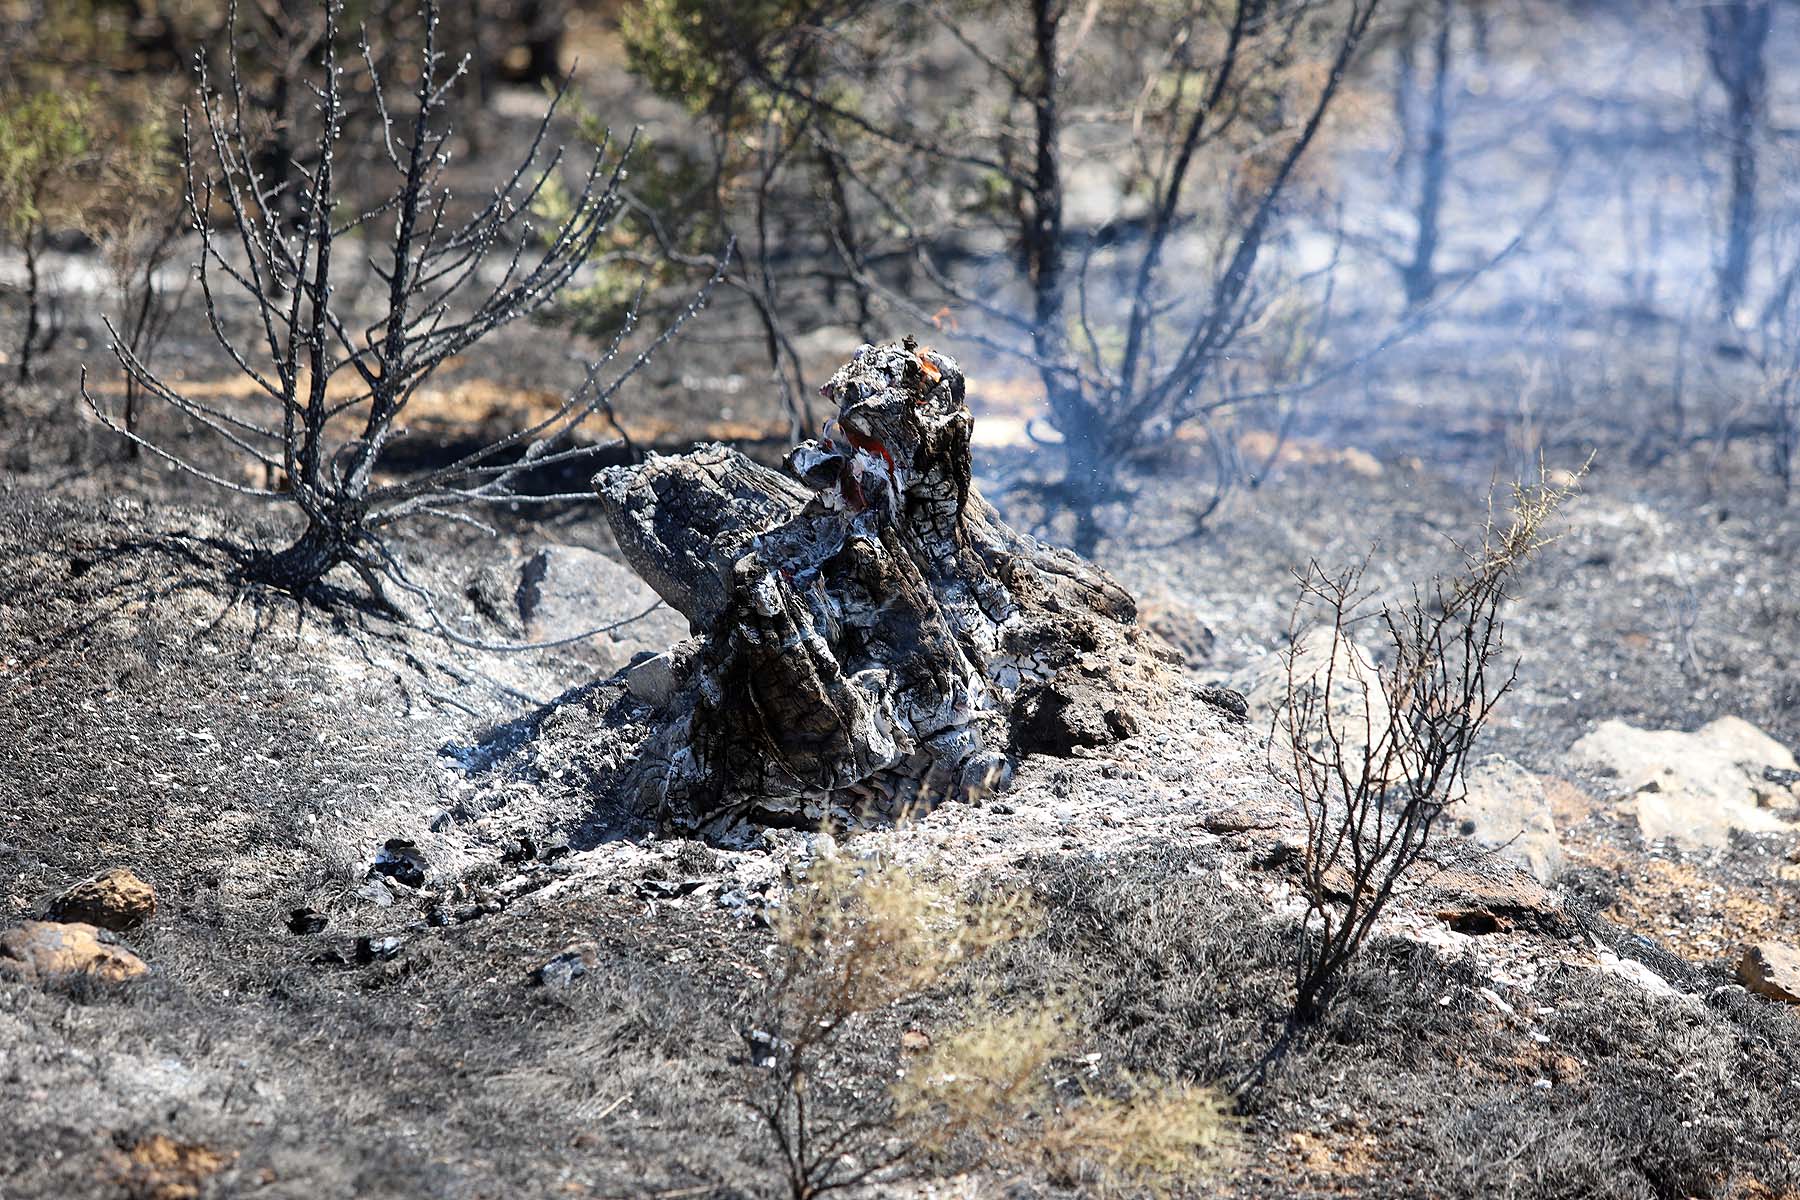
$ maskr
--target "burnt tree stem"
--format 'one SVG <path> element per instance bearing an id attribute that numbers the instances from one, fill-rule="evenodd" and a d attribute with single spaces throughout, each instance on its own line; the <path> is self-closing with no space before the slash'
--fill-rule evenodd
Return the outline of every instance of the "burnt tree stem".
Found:
<path id="1" fill-rule="evenodd" d="M 303 595 L 311 590 L 333 569 L 350 558 L 351 551 L 342 526 L 334 522 L 315 520 L 308 523 L 298 538 L 286 547 L 262 558 L 252 571 L 255 577 L 271 585 L 297 595 Z"/>
<path id="2" fill-rule="evenodd" d="M 644 580 L 688 619 L 701 640 L 660 669 L 682 681 L 659 705 L 654 732 L 631 751 L 625 808 L 683 829 L 716 829 L 744 817 L 800 825 L 898 814 L 1004 785 L 1017 753 L 1102 745 L 1126 736 L 1170 694 L 1169 661 L 1139 635 L 1132 599 L 1105 574 L 1069 552 L 1048 548 L 1006 526 L 971 481 L 973 423 L 955 360 L 907 342 L 864 347 L 823 389 L 839 409 L 817 438 L 797 445 L 780 473 L 719 445 L 602 472 L 595 483 L 620 548 Z"/>
<path id="3" fill-rule="evenodd" d="M 22 240 L 27 276 L 27 306 L 25 327 L 17 373 L 20 382 L 28 382 L 32 376 L 33 361 L 41 331 L 40 309 L 41 283 L 38 255 L 38 241 L 35 229 L 30 229 Z"/>
<path id="4" fill-rule="evenodd" d="M 1727 95 L 1726 135 L 1729 158 L 1729 197 L 1724 250 L 1716 272 L 1721 313 L 1729 320 L 1743 303 L 1746 293 L 1757 211 L 1758 142 L 1766 111 L 1767 93 L 1766 47 L 1772 16 L 1770 0 L 1732 0 L 1703 8 L 1706 31 L 1706 49 L 1711 70 Z"/>
<path id="5" fill-rule="evenodd" d="M 1433 68 L 1431 98 L 1420 162 L 1419 193 L 1416 208 L 1416 234 L 1412 259 L 1403 270 L 1403 282 L 1408 308 L 1416 308 L 1430 301 L 1439 283 L 1435 260 L 1439 245 L 1443 198 L 1448 176 L 1449 80 L 1451 70 L 1454 0 L 1439 0 L 1433 50 Z"/>

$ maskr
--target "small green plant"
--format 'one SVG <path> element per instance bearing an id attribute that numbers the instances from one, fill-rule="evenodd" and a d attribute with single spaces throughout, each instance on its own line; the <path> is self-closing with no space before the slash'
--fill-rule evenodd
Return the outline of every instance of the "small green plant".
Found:
<path id="1" fill-rule="evenodd" d="M 646 316 L 647 297 L 657 296 L 676 284 L 687 284 L 711 274 L 718 266 L 718 249 L 730 240 L 715 223 L 692 213 L 706 185 L 698 166 L 683 150 L 640 137 L 634 145 L 624 203 L 592 255 L 586 280 L 565 288 L 550 306 L 536 316 L 540 322 L 604 344 L 626 322 Z M 531 213 L 542 229 L 564 228 L 575 216 L 573 195 L 560 179 L 552 177 L 534 199 Z M 607 138 L 604 123 L 582 104 L 569 101 L 581 139 L 598 144 Z M 677 212 L 691 215 L 674 228 L 668 223 Z M 685 287 L 676 289 L 676 295 L 687 295 Z"/>
<path id="2" fill-rule="evenodd" d="M 934 1030 L 929 1049 L 915 1057 L 895 1084 L 876 1082 L 853 1059 L 893 1008 L 936 995 L 991 950 L 1030 932 L 1040 916 L 1019 898 L 999 891 L 972 899 L 950 884 L 901 868 L 829 855 L 816 859 L 776 920 L 775 966 L 747 1037 L 750 1079 L 745 1098 L 777 1150 L 788 1194 L 798 1200 L 922 1173 L 932 1162 L 1033 1166 L 1097 1192 L 1125 1185 L 1157 1191 L 1220 1155 L 1229 1139 L 1229 1124 L 1217 1092 L 1158 1081 L 1126 1079 L 1103 1091 L 1054 1082 L 1053 1066 L 1072 1055 L 1078 1025 L 1065 1005 L 1047 1000 L 1003 1002 L 995 989 L 980 989 Z"/>

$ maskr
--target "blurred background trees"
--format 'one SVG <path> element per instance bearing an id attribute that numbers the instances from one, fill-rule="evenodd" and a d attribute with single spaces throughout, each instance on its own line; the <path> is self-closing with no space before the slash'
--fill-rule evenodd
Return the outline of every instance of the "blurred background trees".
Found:
<path id="1" fill-rule="evenodd" d="M 886 5 L 854 2 L 705 5 L 694 0 L 656 0 L 631 8 L 623 27 L 632 66 L 658 93 L 683 100 L 709 133 L 710 220 L 741 233 L 740 287 L 764 314 L 771 362 L 804 394 L 788 297 L 815 288 L 834 318 L 871 337 L 877 321 L 927 322 L 1033 372 L 1043 389 L 1046 420 L 1067 461 L 1055 495 L 1074 512 L 1076 548 L 1094 550 L 1102 507 L 1127 499 L 1121 484 L 1133 461 L 1225 406 L 1248 380 L 1227 361 L 1263 363 L 1265 388 L 1294 367 L 1294 330 L 1322 309 L 1325 282 L 1266 262 L 1265 247 L 1285 236 L 1292 214 L 1319 207 L 1324 170 L 1309 163 L 1377 11 L 1374 2 L 1084 5 L 1052 0 Z"/>
<path id="2" fill-rule="evenodd" d="M 563 295 L 536 318 L 588 346 L 640 301 L 647 315 L 674 315 L 735 244 L 695 380 L 735 372 L 782 413 L 789 438 L 814 425 L 813 387 L 857 343 L 916 331 L 966 359 L 972 377 L 1015 399 L 1037 464 L 1017 481 L 1044 510 L 1041 524 L 1088 551 L 1129 518 L 1147 471 L 1179 459 L 1212 501 L 1256 480 L 1330 386 L 1375 383 L 1379 357 L 1449 311 L 1498 313 L 1540 333 L 1596 294 L 1584 267 L 1618 262 L 1635 312 L 1684 322 L 1672 344 L 1737 356 L 1723 365 L 1687 359 L 1674 374 L 1670 429 L 1677 439 L 1765 436 L 1767 406 L 1739 405 L 1794 294 L 1792 117 L 1780 65 L 1789 23 L 1777 0 L 1641 5 L 1589 0 L 1573 8 L 1534 0 L 1125 0 L 504 0 L 445 12 L 443 39 L 471 52 L 452 152 L 469 195 L 492 187 L 541 88 L 581 61 L 581 76 L 555 134 L 583 141 L 643 123 L 617 219 Z M 225 0 L 13 0 L 0 5 L 0 233 L 14 257 L 0 281 L 20 302 L 3 316 L 9 375 L 29 376 L 67 319 L 59 295 L 71 254 L 101 263 L 113 325 L 141 360 L 154 352 L 194 259 L 191 223 L 178 215 L 180 114 L 196 101 L 182 73 L 201 49 L 218 56 L 234 7 Z M 237 0 L 235 29 L 256 168 L 285 197 L 312 167 L 304 71 L 324 33 L 321 0 Z M 335 49 L 349 63 L 365 30 L 381 73 L 404 86 L 412 67 L 383 56 L 419 36 L 418 6 L 398 0 L 350 0 Z M 380 201 L 357 190 L 375 165 L 379 139 L 344 147 L 345 205 Z M 378 121 L 368 71 L 344 78 L 345 122 Z M 557 179 L 532 198 L 536 225 L 566 220 L 568 197 Z M 1691 410 L 1700 388 L 1728 392 L 1721 420 L 1695 425 Z M 1469 285 L 1504 259 L 1505 271 L 1486 294 Z M 125 379 L 132 427 L 140 384 Z"/>

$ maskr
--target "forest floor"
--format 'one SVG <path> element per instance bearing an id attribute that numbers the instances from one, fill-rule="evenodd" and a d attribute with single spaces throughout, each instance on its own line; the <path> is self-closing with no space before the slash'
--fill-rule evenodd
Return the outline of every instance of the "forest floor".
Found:
<path id="1" fill-rule="evenodd" d="M 1785 755 L 1800 749 L 1800 500 L 1781 494 L 1754 440 L 1723 436 L 1754 385 L 1739 354 L 1652 313 L 1638 261 L 1597 263 L 1588 236 L 1665 220 L 1632 205 L 1672 195 L 1668 226 L 1704 226 L 1689 143 L 1646 136 L 1563 201 L 1564 235 L 1509 263 L 1447 318 L 1282 412 L 1248 415 L 1231 448 L 1258 476 L 1211 511 L 1214 447 L 1182 438 L 1132 466 L 1130 514 L 1112 511 L 1097 560 L 1139 597 L 1144 619 L 1186 653 L 1190 685 L 1167 722 L 1096 754 L 1026 760 L 1008 793 L 846 839 L 848 851 L 1033 896 L 1050 919 L 984 969 L 871 1022 L 836 1068 L 843 1083 L 879 1088 L 906 1064 L 902 1032 L 932 1032 L 993 995 L 1080 995 L 1082 1072 L 1136 1072 L 1234 1089 L 1237 1133 L 1229 1160 L 1183 1183 L 1203 1196 L 1800 1198 L 1800 1020 L 1737 984 L 1732 963 L 1744 942 L 1800 942 L 1800 820 L 1774 781 L 1734 830 L 1715 804 L 1609 773 L 1575 746 L 1610 722 L 1687 733 L 1740 717 Z M 0 1197 L 762 1197 L 784 1194 L 771 1144 L 739 1101 L 755 1083 L 741 1028 L 771 956 L 765 908 L 821 848 L 819 837 L 787 831 L 729 850 L 682 839 L 592 839 L 568 789 L 486 777 L 466 752 L 494 729 L 683 631 L 665 610 L 619 638 L 549 651 L 474 650 L 360 607 L 352 574 L 327 608 L 233 582 L 241 554 L 292 535 L 291 515 L 201 485 L 122 448 L 83 408 L 75 382 L 86 361 L 103 401 L 118 401 L 95 314 L 74 288 L 62 343 L 31 384 L 0 387 L 0 930 L 32 917 L 75 880 L 125 865 L 157 888 L 157 915 L 124 938 L 152 968 L 141 980 L 0 983 Z M 1448 834 L 1411 881 L 1322 1024 L 1289 1038 L 1298 818 L 1260 746 L 1269 714 L 1236 725 L 1197 698 L 1203 685 L 1255 690 L 1287 643 L 1296 569 L 1365 567 L 1377 602 L 1451 567 L 1519 477 L 1587 470 L 1504 611 L 1518 676 L 1482 742 L 1548 823 L 1557 864 L 1540 883 L 1511 854 Z M 464 633 L 502 642 L 532 636 L 526 568 L 549 547 L 611 581 L 603 594 L 559 593 L 559 629 L 641 597 L 642 588 L 582 554 L 614 552 L 595 504 L 495 514 L 495 536 L 444 523 L 409 528 L 400 549 Z M 620 396 L 619 421 L 641 449 L 727 439 L 773 461 L 790 437 L 754 340 L 707 315 Z M 413 470 L 546 410 L 581 379 L 580 348 L 560 333 L 514 327 L 449 366 L 417 401 L 394 470 Z M 1067 517 L 1040 506 L 1058 457 L 1024 436 L 1038 394 L 1028 379 L 983 376 L 968 359 L 980 486 L 1017 527 L 1066 539 Z M 1612 134 L 1611 84 L 1580 79 L 1523 109 L 1498 86 L 1458 135 L 1488 143 L 1487 178 L 1524 179 L 1511 129 L 1554 118 L 1596 145 Z M 869 1196 L 1074 1196 L 1084 1187 L 1040 1170 L 971 1170 L 868 1189 Z M 219 370 L 193 301 L 156 360 L 225 406 L 246 394 Z M 597 110 L 652 122 L 670 114 L 619 71 L 614 43 L 582 50 L 600 65 Z M 149 414 L 152 436 L 235 480 L 243 471 L 164 413 Z M 1572 48 L 1522 27 L 1520 61 L 1599 62 L 1577 21 Z M 412 841 L 425 862 L 419 888 L 370 875 L 388 839 Z M 825 327 L 802 347 L 815 383 L 855 348 L 854 333 Z M 1519 226 L 1486 214 L 1445 255 L 1479 262 Z M 584 943 L 586 973 L 568 987 L 543 984 L 538 969 Z M 1706 273 L 1693 239 L 1663 281 Z M 94 275 L 80 254 L 51 256 L 52 277 Z M 1503 198 L 1523 223 L 1542 198 L 1515 185 Z M 1524 320 L 1530 288 L 1570 299 Z M 555 484 L 576 490 L 613 449 Z M 16 296 L 3 295 L 0 330 L 17 328 Z M 1363 182 L 1388 188 L 1386 159 Z"/>
<path id="2" fill-rule="evenodd" d="M 280 538 L 284 516 L 199 494 L 175 474 L 123 458 L 72 401 L 74 345 L 0 414 L 0 925 L 31 917 L 61 888 L 105 866 L 128 865 L 159 890 L 157 917 L 126 939 L 153 967 L 142 981 L 0 985 L 0 1196 L 745 1196 L 777 1193 L 770 1148 L 744 1109 L 741 1020 L 773 937 L 744 895 L 768 897 L 817 850 L 816 837 L 787 832 L 729 851 L 680 840 L 571 842 L 568 821 L 525 788 L 476 806 L 483 783 L 454 755 L 488 728 L 609 669 L 594 650 L 482 653 L 358 609 L 349 597 L 330 611 L 231 584 L 233 554 Z M 1800 1032 L 1791 1011 L 1734 987 L 1729 961 L 1740 942 L 1796 936 L 1795 834 L 1739 834 L 1705 847 L 1643 837 L 1628 796 L 1570 748 L 1607 719 L 1681 731 L 1738 715 L 1789 748 L 1800 746 L 1800 505 L 1783 502 L 1745 449 L 1681 448 L 1647 462 L 1606 390 L 1579 388 L 1595 409 L 1567 411 L 1524 450 L 1558 469 L 1592 465 L 1506 612 L 1520 673 L 1482 748 L 1516 761 L 1548 795 L 1564 865 L 1547 888 L 1474 844 L 1446 838 L 1355 970 L 1330 1018 L 1257 1075 L 1286 1026 L 1298 827 L 1250 727 L 1186 700 L 1171 723 L 1091 756 L 1026 760 L 1009 794 L 851 838 L 854 851 L 1030 892 L 1052 919 L 993 968 L 1010 990 L 1077 987 L 1090 998 L 1087 1044 L 1107 1068 L 1240 1085 L 1238 1150 L 1198 1194 L 1429 1196 L 1800 1195 Z M 1521 461 L 1514 407 L 1483 408 L 1474 383 L 1402 403 L 1381 389 L 1429 371 L 1428 342 L 1296 429 L 1257 488 L 1238 492 L 1197 532 L 1208 480 L 1193 446 L 1143 465 L 1133 517 L 1099 555 L 1188 653 L 1193 684 L 1247 684 L 1284 644 L 1296 567 L 1363 562 L 1378 597 L 1451 564 L 1454 542 L 1480 536 L 1492 486 Z M 520 569 L 545 544 L 612 549 L 595 510 L 572 504 L 537 520 L 504 516 L 496 539 L 455 527 L 414 529 L 405 546 L 469 632 L 517 638 Z M 701 379 L 731 379 L 739 364 L 679 345 L 623 419 L 654 410 L 648 442 L 780 432 L 780 415 L 747 394 L 728 415 Z M 481 362 L 532 363 L 527 332 L 449 380 L 444 430 L 513 421 L 531 397 L 485 373 Z M 954 988 L 871 1027 L 845 1071 L 893 1071 L 900 1025 L 933 1028 L 970 1001 Z M 978 473 L 1011 520 L 1031 528 L 1038 454 L 990 443 Z M 971 1172 L 906 1187 L 937 1195 L 1077 1195 L 1048 1175 Z M 429 865 L 423 888 L 386 885 L 367 871 L 388 838 L 413 840 Z M 582 941 L 598 947 L 586 977 L 565 989 L 533 983 L 537 967 Z"/>

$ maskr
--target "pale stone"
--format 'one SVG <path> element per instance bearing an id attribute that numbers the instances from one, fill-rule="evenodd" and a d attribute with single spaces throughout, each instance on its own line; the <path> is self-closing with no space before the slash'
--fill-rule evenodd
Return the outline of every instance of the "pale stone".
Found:
<path id="1" fill-rule="evenodd" d="M 1457 831 L 1483 845 L 1500 848 L 1500 856 L 1521 865 L 1541 882 L 1550 883 L 1562 870 L 1563 856 L 1543 780 L 1502 755 L 1489 755 L 1469 769 L 1466 778 L 1466 796 L 1449 808 L 1445 817 Z"/>
<path id="2" fill-rule="evenodd" d="M 1614 795 L 1630 807 L 1647 842 L 1667 838 L 1688 849 L 1715 848 L 1727 846 L 1731 832 L 1777 833 L 1796 828 L 1785 812 L 1800 802 L 1800 791 L 1768 778 L 1768 770 L 1795 771 L 1797 762 L 1789 750 L 1740 718 L 1726 715 L 1693 732 L 1639 729 L 1618 720 L 1606 721 L 1575 743 L 1570 752 L 1577 764 L 1609 771 L 1619 780 Z"/>
<path id="3" fill-rule="evenodd" d="M 149 968 L 135 953 L 113 941 L 108 933 L 90 924 L 27 921 L 16 927 L 0 932 L 0 977 L 9 976 L 32 982 L 85 974 L 110 982 L 118 982 L 144 975 Z"/>
<path id="4" fill-rule="evenodd" d="M 1738 978 L 1750 991 L 1790 1004 L 1800 1004 L 1800 951 L 1781 943 L 1765 942 L 1746 946 L 1742 950 L 1736 966 Z"/>

